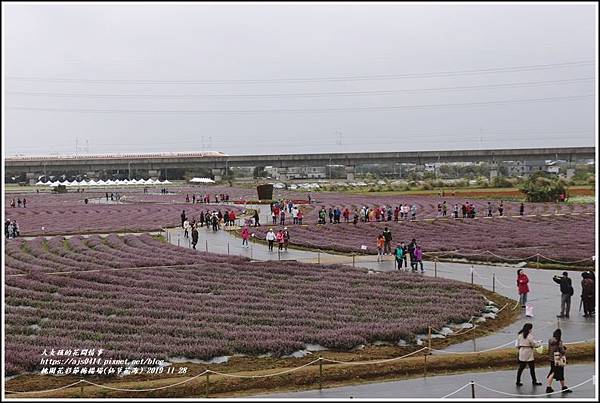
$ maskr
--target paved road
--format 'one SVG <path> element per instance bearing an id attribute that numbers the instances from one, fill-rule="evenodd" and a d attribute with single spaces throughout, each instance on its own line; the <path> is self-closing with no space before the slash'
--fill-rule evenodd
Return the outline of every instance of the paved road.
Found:
<path id="1" fill-rule="evenodd" d="M 492 335 L 478 338 L 475 343 L 469 341 L 447 347 L 445 351 L 463 352 L 493 348 L 514 340 L 519 329 L 527 322 L 533 323 L 534 327 L 533 331 L 535 339 L 547 341 L 556 327 L 560 325 L 566 342 L 582 341 L 595 339 L 595 318 L 584 318 L 579 310 L 579 301 L 581 273 L 576 271 L 569 271 L 569 275 L 573 280 L 575 291 L 572 302 L 570 319 L 561 320 L 559 325 L 556 315 L 560 309 L 560 293 L 558 284 L 552 281 L 552 275 L 561 274 L 562 270 L 528 269 L 524 269 L 530 280 L 529 304 L 534 307 L 534 318 L 527 318 L 522 311 L 521 319 Z M 375 256 L 358 256 L 354 259 L 348 256 L 292 249 L 281 253 L 268 251 L 265 244 L 253 242 L 248 249 L 241 246 L 241 240 L 226 231 L 214 231 L 200 228 L 198 250 L 243 256 L 258 260 L 294 260 L 313 263 L 339 263 L 363 267 L 376 271 L 390 271 L 395 270 L 393 257 L 389 256 L 382 262 L 377 262 Z M 471 269 L 473 269 L 473 282 L 510 298 L 518 299 L 516 287 L 516 272 L 519 267 L 514 265 L 476 265 L 461 263 L 437 262 L 437 276 L 467 282 L 471 282 Z M 183 229 L 170 229 L 168 235 L 171 243 L 190 248 L 189 239 L 183 238 Z M 425 262 L 426 276 L 436 275 L 433 262 Z M 292 232 L 293 238 L 293 227 L 289 227 Z M 495 277 L 495 286 L 492 284 Z"/>
<path id="2" fill-rule="evenodd" d="M 528 369 L 524 374 L 522 380 L 524 386 L 517 389 L 515 385 L 515 370 L 460 374 L 375 383 L 299 392 L 270 394 L 252 397 L 255 398 L 385 398 L 403 399 L 410 398 L 441 398 L 453 392 L 472 381 L 476 383 L 475 388 L 475 398 L 545 398 L 545 378 L 548 371 L 548 367 L 536 368 L 537 377 L 544 385 L 536 387 L 531 386 Z M 567 385 L 572 387 L 591 378 L 595 373 L 595 367 L 592 363 L 567 366 L 565 373 Z M 592 380 L 574 389 L 573 393 L 567 394 L 558 393 L 550 396 L 554 398 L 593 398 L 598 396 L 597 387 Z M 448 398 L 452 399 L 468 399 L 472 397 L 471 387 L 469 386 Z M 477 384 L 505 393 L 509 395 L 486 390 Z M 553 387 L 556 392 L 561 388 L 555 380 Z"/>

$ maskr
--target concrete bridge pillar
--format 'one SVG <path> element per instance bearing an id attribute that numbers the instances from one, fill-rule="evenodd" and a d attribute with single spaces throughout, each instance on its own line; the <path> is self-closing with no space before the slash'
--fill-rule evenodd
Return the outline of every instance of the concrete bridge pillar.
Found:
<path id="1" fill-rule="evenodd" d="M 492 181 L 498 176 L 498 164 L 496 163 L 491 163 L 490 166 L 490 176 L 489 180 Z"/>
<path id="2" fill-rule="evenodd" d="M 35 185 L 35 184 L 37 181 L 37 176 L 39 176 L 38 174 L 31 172 L 27 172 L 26 175 L 27 183 L 28 181 L 29 185 Z"/>
<path id="3" fill-rule="evenodd" d="M 356 174 L 355 166 L 345 166 L 345 171 L 347 178 L 347 180 L 351 181 L 355 180 L 355 172 Z"/>
<path id="4" fill-rule="evenodd" d="M 277 178 L 284 181 L 288 180 L 288 168 L 283 168 L 283 167 L 281 168 L 277 168 Z"/>
<path id="5" fill-rule="evenodd" d="M 213 168 L 212 171 L 213 177 L 216 182 L 222 181 L 225 170 L 222 168 Z"/>
<path id="6" fill-rule="evenodd" d="M 571 180 L 574 177 L 575 173 L 575 168 L 571 166 L 568 166 L 566 170 L 566 178 L 567 180 Z"/>

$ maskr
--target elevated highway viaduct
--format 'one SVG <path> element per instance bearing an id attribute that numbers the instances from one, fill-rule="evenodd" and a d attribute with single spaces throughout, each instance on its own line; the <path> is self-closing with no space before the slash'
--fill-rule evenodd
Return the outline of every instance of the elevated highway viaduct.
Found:
<path id="1" fill-rule="evenodd" d="M 486 162 L 491 165 L 492 173 L 497 173 L 497 166 L 504 161 L 566 160 L 571 168 L 580 160 L 595 159 L 595 147 L 561 147 L 555 148 L 500 149 L 470 150 L 379 152 L 299 154 L 242 155 L 204 155 L 200 153 L 131 154 L 60 156 L 28 156 L 5 157 L 5 172 L 7 176 L 25 174 L 31 180 L 50 171 L 78 172 L 93 177 L 100 172 L 120 170 L 126 172 L 131 169 L 146 171 L 149 176 L 157 176 L 162 169 L 182 168 L 186 169 L 203 168 L 211 170 L 216 179 L 220 179 L 227 168 L 240 167 L 272 166 L 277 168 L 284 180 L 286 169 L 294 167 L 314 167 L 330 165 L 345 165 L 348 179 L 354 179 L 355 166 L 366 164 L 383 164 L 406 163 L 420 165 L 433 163 L 474 162 Z"/>

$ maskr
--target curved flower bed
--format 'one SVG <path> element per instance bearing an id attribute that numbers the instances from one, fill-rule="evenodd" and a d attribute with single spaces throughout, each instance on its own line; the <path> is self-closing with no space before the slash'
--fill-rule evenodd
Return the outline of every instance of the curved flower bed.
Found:
<path id="1" fill-rule="evenodd" d="M 362 344 L 379 340 L 397 342 L 402 339 L 410 342 L 430 325 L 438 328 L 449 322 L 462 322 L 482 312 L 486 301 L 475 287 L 446 279 L 414 276 L 399 272 L 374 274 L 344 266 L 320 266 L 287 262 L 252 262 L 244 258 L 202 253 L 166 244 L 147 235 L 123 237 L 112 235 L 106 238 L 93 236 L 88 239 L 78 237 L 10 241 L 6 245 L 6 374 L 14 374 L 38 369 L 42 350 L 54 348 L 103 348 L 107 357 L 132 358 L 149 357 L 165 359 L 176 356 L 203 359 L 237 353 L 256 355 L 267 353 L 282 355 L 301 349 L 308 343 L 316 343 L 330 349 L 347 350 Z M 48 274 L 57 271 L 74 273 L 59 275 Z M 180 268 L 158 266 L 175 265 Z"/>
<path id="2" fill-rule="evenodd" d="M 591 258 L 595 253 L 595 235 L 594 216 L 590 215 L 571 216 L 474 219 L 444 219 L 430 221 L 382 222 L 378 223 L 338 224 L 295 226 L 288 226 L 291 244 L 311 248 L 337 251 L 341 252 L 376 253 L 376 237 L 383 232 L 384 227 L 388 226 L 392 232 L 394 245 L 402 241 L 407 243 L 414 238 L 421 244 L 426 255 L 435 252 L 446 252 L 446 256 L 471 258 L 475 260 L 506 261 L 490 254 L 476 255 L 481 252 L 489 251 L 499 256 L 510 259 L 526 258 L 538 253 L 548 258 L 568 263 Z M 264 239 L 269 226 L 251 228 L 257 237 Z M 592 265 L 592 260 L 578 263 L 587 266 Z M 361 245 L 367 245 L 367 251 L 361 250 Z M 543 262 L 549 259 L 539 258 Z"/>

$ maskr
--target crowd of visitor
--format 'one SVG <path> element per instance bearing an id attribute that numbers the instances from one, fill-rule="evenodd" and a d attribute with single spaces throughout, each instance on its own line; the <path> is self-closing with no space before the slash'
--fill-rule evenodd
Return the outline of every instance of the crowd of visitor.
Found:
<path id="1" fill-rule="evenodd" d="M 14 207 L 22 208 L 20 207 L 26 208 L 27 202 L 26 198 L 20 199 L 22 198 L 19 198 L 15 201 L 14 197 L 9 203 L 11 208 L 16 208 Z"/>
<path id="2" fill-rule="evenodd" d="M 19 236 L 20 232 L 18 224 L 13 218 L 13 220 L 7 219 L 5 222 L 5 238 L 8 239 L 15 238 Z"/>
<path id="3" fill-rule="evenodd" d="M 211 203 L 211 194 L 208 193 L 204 194 L 192 194 L 190 198 L 190 194 L 186 194 L 186 198 L 185 199 L 186 203 L 193 203 L 191 204 L 202 203 L 207 204 Z M 222 203 L 230 201 L 230 195 L 226 193 L 219 194 L 214 194 L 214 203 Z"/>

